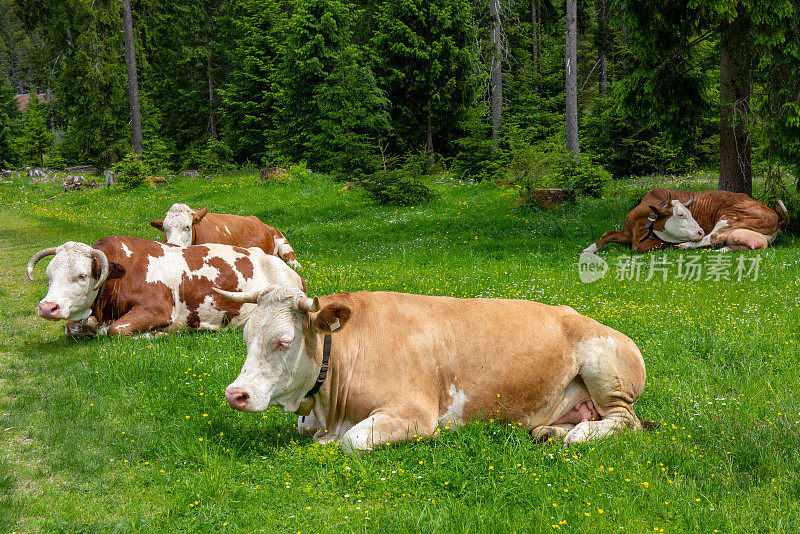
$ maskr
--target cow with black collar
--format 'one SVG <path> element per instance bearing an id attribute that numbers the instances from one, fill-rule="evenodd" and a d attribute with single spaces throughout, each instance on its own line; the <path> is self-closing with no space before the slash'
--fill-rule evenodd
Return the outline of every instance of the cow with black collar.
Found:
<path id="1" fill-rule="evenodd" d="M 585 249 L 582 253 L 593 253 L 609 242 L 628 244 L 639 254 L 659 248 L 673 245 L 686 249 L 725 244 L 731 232 L 740 228 L 759 233 L 770 243 L 774 240 L 780 229 L 788 223 L 788 214 L 782 202 L 778 200 L 774 210 L 744 194 L 721 191 L 702 191 L 694 192 L 657 188 L 648 192 L 642 200 L 627 216 L 625 229 L 606 232 L 598 241 Z"/>

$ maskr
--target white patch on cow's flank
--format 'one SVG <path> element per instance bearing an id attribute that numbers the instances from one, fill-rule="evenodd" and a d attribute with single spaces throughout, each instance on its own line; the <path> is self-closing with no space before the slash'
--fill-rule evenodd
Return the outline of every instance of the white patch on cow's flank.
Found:
<path id="1" fill-rule="evenodd" d="M 217 309 L 213 306 L 214 298 L 212 295 L 207 295 L 202 303 L 198 305 L 197 311 L 200 322 L 199 327 L 214 330 L 219 330 L 222 326 L 225 315 L 224 311 Z"/>
<path id="2" fill-rule="evenodd" d="M 227 234 L 231 235 L 231 233 L 226 224 L 224 227 L 224 228 Z"/>
<path id="3" fill-rule="evenodd" d="M 439 423 L 445 424 L 450 423 L 456 425 L 464 423 L 464 409 L 469 399 L 463 390 L 458 390 L 455 385 L 455 383 L 452 383 L 448 392 L 452 399 L 452 403 L 447 409 L 445 414 L 439 418 Z"/>
<path id="4" fill-rule="evenodd" d="M 128 248 L 124 242 L 122 242 L 121 245 L 121 247 L 123 251 L 127 257 L 131 257 L 132 255 L 132 251 Z"/>

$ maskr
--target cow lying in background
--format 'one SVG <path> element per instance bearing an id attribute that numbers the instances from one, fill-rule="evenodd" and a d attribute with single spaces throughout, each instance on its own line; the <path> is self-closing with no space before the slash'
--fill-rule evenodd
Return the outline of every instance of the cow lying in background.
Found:
<path id="1" fill-rule="evenodd" d="M 745 229 L 762 234 L 769 244 L 773 241 L 781 228 L 788 223 L 788 214 L 782 202 L 777 202 L 775 211 L 743 194 L 720 191 L 707 191 L 691 192 L 658 188 L 649 191 L 638 205 L 628 214 L 624 230 L 606 232 L 599 241 L 585 249 L 583 253 L 594 252 L 609 242 L 628 244 L 637 252 L 642 253 L 664 246 L 676 245 L 684 249 L 724 244 L 732 230 Z"/>
<path id="2" fill-rule="evenodd" d="M 241 328 L 255 306 L 232 302 L 212 292 L 212 286 L 223 287 L 233 291 L 250 291 L 274 284 L 299 290 L 305 287 L 302 278 L 283 262 L 257 248 L 243 248 L 217 244 L 182 247 L 137 238 L 116 236 L 101 239 L 92 247 L 83 243 L 71 242 L 35 253 L 27 264 L 28 277 L 32 279 L 33 268 L 40 259 L 49 255 L 55 255 L 46 270 L 49 282 L 47 293 L 38 306 L 38 316 L 52 320 L 67 320 L 67 335 L 92 335 L 97 325 L 106 326 L 109 334 L 130 335 L 156 330 L 178 330 L 192 328 L 217 330 L 226 326 Z"/>
<path id="3" fill-rule="evenodd" d="M 164 219 L 153 221 L 149 224 L 165 233 L 164 242 L 184 247 L 197 244 L 218 243 L 242 247 L 258 247 L 268 254 L 278 256 L 295 269 L 301 267 L 291 246 L 280 231 L 265 224 L 255 216 L 243 216 L 213 213 L 209 213 L 206 208 L 195 210 L 185 204 L 175 203 L 168 211 Z"/>
<path id="4" fill-rule="evenodd" d="M 230 407 L 247 412 L 260 412 L 275 404 L 288 412 L 297 412 L 302 405 L 312 404 L 317 442 L 339 441 L 345 454 L 367 451 L 381 445 L 436 435 L 439 425 L 452 428 L 476 417 L 519 423 L 538 440 L 563 436 L 565 444 L 606 436 L 625 428 L 641 429 L 641 422 L 634 414 L 633 405 L 645 385 L 645 365 L 638 347 L 626 336 L 565 306 L 550 306 L 525 300 L 463 299 L 382 292 L 345 293 L 310 299 L 299 289 L 269 288 L 250 292 L 217 291 L 238 302 L 257 303 L 243 330 L 248 354 L 240 375 L 224 392 Z"/>

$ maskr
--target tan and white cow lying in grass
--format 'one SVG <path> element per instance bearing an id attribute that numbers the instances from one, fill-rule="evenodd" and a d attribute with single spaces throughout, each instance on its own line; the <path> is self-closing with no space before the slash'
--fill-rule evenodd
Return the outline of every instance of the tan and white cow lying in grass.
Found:
<path id="1" fill-rule="evenodd" d="M 154 221 L 149 224 L 165 233 L 164 242 L 184 246 L 212 243 L 217 243 L 247 248 L 258 247 L 268 254 L 278 256 L 293 268 L 297 269 L 301 267 L 290 244 L 279 230 L 264 223 L 256 217 L 214 213 L 209 213 L 207 208 L 196 210 L 183 203 L 174 203 L 163 219 Z"/>
<path id="2" fill-rule="evenodd" d="M 159 330 L 177 330 L 193 328 L 217 330 L 228 326 L 241 328 L 255 305 L 231 302 L 211 290 L 214 286 L 236 291 L 246 291 L 273 285 L 301 289 L 306 288 L 303 279 L 281 260 L 265 253 L 259 248 L 245 248 L 216 244 L 182 247 L 131 237 L 114 236 L 101 239 L 92 246 L 77 242 L 70 242 L 38 252 L 28 261 L 27 272 L 31 280 L 35 264 L 44 257 L 54 255 L 46 270 L 49 282 L 47 295 L 40 302 L 37 312 L 40 317 L 51 320 L 67 320 L 67 335 L 83 336 L 93 334 L 98 326 L 106 327 L 109 334 L 130 335 Z"/>
<path id="3" fill-rule="evenodd" d="M 537 441 L 562 436 L 566 444 L 605 436 L 626 428 L 642 428 L 632 406 L 645 385 L 645 365 L 640 351 L 630 338 L 565 306 L 550 306 L 525 300 L 463 299 L 383 292 L 342 293 L 311 299 L 297 289 L 272 288 L 259 292 L 218 292 L 238 302 L 258 302 L 243 330 L 248 354 L 239 376 L 224 392 L 230 407 L 247 412 L 260 412 L 273 405 L 298 414 L 316 384 L 322 384 L 313 395 L 314 440 L 321 443 L 338 441 L 345 453 L 371 450 L 381 445 L 406 441 L 413 436 L 434 436 L 440 424 L 454 426 L 476 418 L 492 418 L 522 424 Z M 331 339 L 327 373 L 322 372 L 326 335 Z"/>

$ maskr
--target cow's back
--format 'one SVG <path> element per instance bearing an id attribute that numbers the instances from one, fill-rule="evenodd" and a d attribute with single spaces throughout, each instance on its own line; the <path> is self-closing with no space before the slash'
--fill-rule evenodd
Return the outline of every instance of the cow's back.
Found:
<path id="1" fill-rule="evenodd" d="M 661 188 L 657 188 L 648 192 L 636 208 L 641 213 L 649 213 L 649 205 L 658 205 L 670 197 L 686 205 L 694 195 L 694 200 L 688 208 L 696 221 L 707 234 L 711 232 L 720 219 L 724 218 L 731 227 L 743 223 L 754 230 L 769 234 L 776 230 L 780 219 L 779 215 L 773 210 L 745 194 L 726 191 L 685 191 Z"/>
<path id="2" fill-rule="evenodd" d="M 334 352 L 331 359 L 342 358 L 332 376 L 333 388 L 347 383 L 349 406 L 339 408 L 342 417 L 353 420 L 366 417 L 370 410 L 408 395 L 435 396 L 440 408 L 453 404 L 455 399 L 464 399 L 460 415 L 465 419 L 497 412 L 500 418 L 516 419 L 541 407 L 561 392 L 579 371 L 573 355 L 577 347 L 588 339 L 611 340 L 620 345 L 633 345 L 629 338 L 565 306 L 550 306 L 526 300 L 462 299 L 378 292 L 333 295 L 319 298 L 322 306 L 335 302 L 348 305 L 352 313 L 346 325 L 338 332 L 334 332 Z"/>
<path id="3" fill-rule="evenodd" d="M 218 243 L 242 247 L 258 247 L 268 254 L 274 254 L 274 239 L 275 229 L 265 224 L 256 217 L 214 213 L 209 213 L 194 227 L 195 237 L 192 244 Z"/>
<path id="4" fill-rule="evenodd" d="M 303 279 L 282 261 L 257 247 L 247 248 L 211 243 L 203 245 L 184 247 L 131 237 L 114 236 L 102 239 L 93 246 L 106 254 L 112 273 L 105 285 L 98 306 L 97 317 L 100 323 L 116 320 L 136 305 L 151 310 L 155 314 L 165 314 L 169 319 L 169 330 L 189 328 L 220 329 L 226 326 L 241 327 L 255 305 L 238 303 L 225 298 L 213 291 L 212 287 L 230 291 L 254 291 L 275 285 L 303 289 Z"/>

